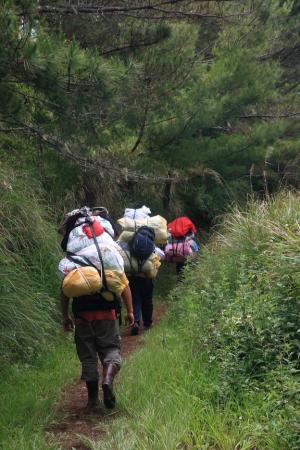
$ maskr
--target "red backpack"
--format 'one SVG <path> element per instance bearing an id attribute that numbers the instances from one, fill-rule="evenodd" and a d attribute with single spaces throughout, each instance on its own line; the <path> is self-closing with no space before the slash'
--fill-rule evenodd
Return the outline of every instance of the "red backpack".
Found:
<path id="1" fill-rule="evenodd" d="M 178 239 L 184 237 L 187 233 L 191 232 L 196 233 L 197 231 L 195 226 L 191 220 L 188 217 L 184 216 L 178 218 L 174 220 L 170 223 L 168 225 L 168 230 L 175 239 Z"/>

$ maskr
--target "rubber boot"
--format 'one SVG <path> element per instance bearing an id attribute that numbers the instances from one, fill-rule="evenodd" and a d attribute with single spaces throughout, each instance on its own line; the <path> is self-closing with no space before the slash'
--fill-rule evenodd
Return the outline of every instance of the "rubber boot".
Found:
<path id="1" fill-rule="evenodd" d="M 105 364 L 103 367 L 103 382 L 102 380 L 103 397 L 104 405 L 109 409 L 113 409 L 115 406 L 116 401 L 115 396 L 113 390 L 113 381 L 115 376 L 118 371 L 117 367 L 113 364 Z"/>
<path id="2" fill-rule="evenodd" d="M 98 381 L 88 381 L 90 382 L 86 382 L 86 385 L 88 393 L 88 399 L 87 408 L 91 410 L 97 410 L 100 406 L 99 393 L 98 391 L 99 385 Z"/>
<path id="3" fill-rule="evenodd" d="M 139 324 L 138 322 L 134 322 L 134 324 L 131 329 L 131 336 L 135 336 L 139 334 Z"/>

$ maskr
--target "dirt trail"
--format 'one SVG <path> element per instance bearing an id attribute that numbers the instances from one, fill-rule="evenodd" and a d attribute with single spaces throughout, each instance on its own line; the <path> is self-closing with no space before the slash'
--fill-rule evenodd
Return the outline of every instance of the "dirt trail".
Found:
<path id="1" fill-rule="evenodd" d="M 55 407 L 55 414 L 59 419 L 54 423 L 47 427 L 46 431 L 51 441 L 55 441 L 63 450 L 87 450 L 91 448 L 84 444 L 84 438 L 98 440 L 105 435 L 108 423 L 116 418 L 120 413 L 117 408 L 112 411 L 104 408 L 96 413 L 87 413 L 86 408 L 87 396 L 85 383 L 79 379 L 71 384 L 61 396 L 59 401 Z M 122 355 L 124 359 L 138 348 L 143 345 L 142 335 L 146 332 L 142 330 L 139 336 L 130 336 L 130 329 L 122 329 Z M 165 310 L 165 306 L 162 304 L 154 306 L 154 324 L 158 323 L 164 314 Z"/>

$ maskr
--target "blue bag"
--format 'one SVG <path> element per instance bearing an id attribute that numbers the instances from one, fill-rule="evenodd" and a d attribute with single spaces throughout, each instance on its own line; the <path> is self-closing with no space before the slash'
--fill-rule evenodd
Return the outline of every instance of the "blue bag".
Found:
<path id="1" fill-rule="evenodd" d="M 144 260 L 148 259 L 150 255 L 154 252 L 155 248 L 155 242 L 154 244 L 155 237 L 155 233 L 153 229 L 147 226 L 141 226 L 135 233 L 130 243 L 130 254 L 134 257 L 139 260 Z"/>

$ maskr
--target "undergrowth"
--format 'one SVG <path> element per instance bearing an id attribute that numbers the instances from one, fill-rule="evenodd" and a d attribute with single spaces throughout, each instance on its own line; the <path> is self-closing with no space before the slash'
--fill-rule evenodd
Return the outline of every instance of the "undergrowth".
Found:
<path id="1" fill-rule="evenodd" d="M 1 370 L 10 364 L 21 361 L 29 363 L 39 354 L 48 350 L 54 336 L 57 332 L 58 311 L 57 296 L 59 285 L 57 274 L 57 264 L 60 255 L 55 228 L 49 219 L 50 215 L 46 207 L 41 200 L 42 194 L 25 173 L 14 172 L 3 165 L 0 170 L 0 198 L 1 202 L 0 217 L 0 274 L 0 354 Z"/>
<path id="2" fill-rule="evenodd" d="M 58 392 L 74 378 L 75 372 L 79 373 L 79 364 L 74 351 L 73 338 L 71 335 L 68 339 L 55 339 L 55 349 L 36 359 L 34 367 L 24 367 L 24 364 L 18 364 L 6 369 L 1 378 L 0 385 L 1 410 L 0 421 L 0 449 L 7 450 L 43 450 L 58 449 L 58 445 L 54 441 L 51 431 L 51 424 L 60 421 L 60 417 L 55 416 L 53 405 L 58 399 Z M 49 431 L 45 434 L 45 425 L 48 426 Z"/>
<path id="3" fill-rule="evenodd" d="M 172 305 L 167 321 L 147 337 L 146 346 L 133 356 L 122 372 L 122 381 L 118 389 L 119 408 L 123 414 L 107 431 L 105 442 L 88 442 L 91 448 L 97 450 L 173 450 L 177 449 L 244 450 L 295 450 L 300 448 L 299 335 L 300 331 L 299 314 L 300 305 L 299 288 L 300 208 L 299 195 L 283 193 L 273 200 L 263 203 L 252 203 L 246 213 L 236 211 L 226 217 L 223 225 L 196 262 L 187 267 L 184 280 L 170 295 Z"/>

